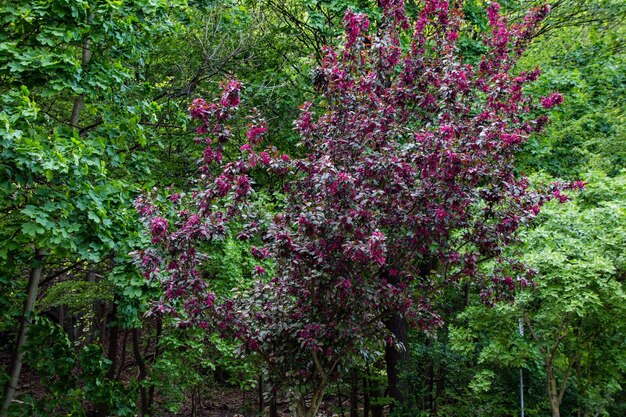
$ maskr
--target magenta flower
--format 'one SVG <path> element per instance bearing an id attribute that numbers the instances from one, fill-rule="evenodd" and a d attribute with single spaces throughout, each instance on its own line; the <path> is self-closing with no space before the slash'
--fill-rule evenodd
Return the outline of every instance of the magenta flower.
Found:
<path id="1" fill-rule="evenodd" d="M 253 144 L 257 144 L 261 142 L 263 135 L 267 132 L 268 128 L 266 123 L 261 125 L 251 126 L 246 133 L 246 136 L 249 142 Z"/>
<path id="2" fill-rule="evenodd" d="M 231 80 L 226 85 L 220 102 L 222 106 L 228 108 L 232 108 L 237 107 L 240 103 L 240 92 L 242 84 L 237 80 Z"/>
<path id="3" fill-rule="evenodd" d="M 189 107 L 189 113 L 192 118 L 202 118 L 207 112 L 208 106 L 205 100 L 201 98 L 194 99 Z"/>
<path id="4" fill-rule="evenodd" d="M 161 241 L 166 235 L 169 227 L 169 222 L 165 219 L 160 217 L 156 217 L 152 219 L 151 224 L 152 242 L 157 243 Z"/>
<path id="5" fill-rule="evenodd" d="M 544 108 L 549 109 L 563 103 L 564 99 L 562 95 L 560 93 L 556 92 L 547 97 L 541 98 L 541 103 Z"/>

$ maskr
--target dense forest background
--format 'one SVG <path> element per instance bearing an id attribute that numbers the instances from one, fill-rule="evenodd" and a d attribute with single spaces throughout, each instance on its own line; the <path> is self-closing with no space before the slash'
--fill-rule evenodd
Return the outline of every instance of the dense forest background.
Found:
<path id="1" fill-rule="evenodd" d="M 146 280 L 130 256 L 155 242 L 134 206 L 138 197 L 152 194 L 157 201 L 194 189 L 199 182 L 198 163 L 205 148 L 197 139 L 197 123 L 188 116 L 192 99 L 219 97 L 225 82 L 236 78 L 242 82 L 240 114 L 259 113 L 267 125 L 266 144 L 295 157 L 304 155 L 292 122 L 299 118 L 304 101 L 321 112 L 327 105 L 319 70 L 325 45 L 342 47 L 346 10 L 367 13 L 374 27 L 383 28 L 382 1 L 356 0 L 101 0 L 16 0 L 0 3 L 0 384 L 4 387 L 2 416 L 153 416 L 274 415 L 290 413 L 291 399 L 301 387 L 296 375 L 274 373 L 259 354 L 243 349 L 240 342 L 211 327 L 187 325 L 178 314 L 161 314 L 154 301 L 163 299 L 166 290 L 154 280 Z M 432 294 L 431 302 L 443 321 L 426 329 L 410 325 L 392 339 L 364 341 L 340 361 L 330 376 L 321 413 L 345 416 L 519 416 L 523 391 L 525 416 L 626 416 L 626 3 L 621 0 L 555 0 L 513 71 L 518 73 L 540 67 L 543 74 L 524 90 L 537 98 L 559 91 L 565 102 L 545 110 L 551 121 L 543 132 L 531 135 L 517 154 L 516 172 L 536 184 L 583 181 L 586 189 L 566 192 L 569 202 L 547 202 L 535 220 L 519 228 L 507 251 L 534 271 L 534 285 L 516 290 L 516 297 L 485 304 L 479 288 L 463 281 Z M 206 245 L 202 269 L 218 299 L 251 289 L 259 274 L 249 241 L 228 238 Z M 491 31 L 485 0 L 465 0 L 457 50 L 466 62 L 475 64 L 487 49 L 483 37 Z M 285 201 L 283 186 L 272 174 L 255 175 L 256 203 L 269 213 L 279 212 Z M 250 119 L 239 117 L 228 126 L 232 138 L 223 150 L 226 161 L 240 151 Z M 541 3 L 534 0 L 505 0 L 499 12 L 513 22 L 523 21 L 526 10 Z M 406 0 L 408 17 L 418 16 L 424 2 Z M 442 275 L 436 267 L 425 274 Z M 483 268 L 496 268 L 488 259 Z"/>

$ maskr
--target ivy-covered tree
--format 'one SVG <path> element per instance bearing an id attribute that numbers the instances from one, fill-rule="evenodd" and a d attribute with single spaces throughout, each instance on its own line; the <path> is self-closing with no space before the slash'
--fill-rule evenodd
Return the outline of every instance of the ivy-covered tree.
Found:
<path id="1" fill-rule="evenodd" d="M 515 156 L 529 135 L 542 130 L 548 118 L 533 116 L 535 110 L 559 105 L 563 98 L 557 92 L 537 101 L 524 93 L 524 87 L 539 77 L 539 70 L 516 73 L 515 64 L 548 10 L 545 6 L 530 11 L 522 23 L 509 25 L 494 2 L 487 10 L 491 31 L 484 41 L 487 51 L 474 66 L 463 61 L 457 43 L 462 26 L 462 12 L 458 4 L 435 0 L 426 1 L 415 22 L 407 18 L 402 0 L 381 1 L 383 16 L 376 35 L 370 35 L 368 17 L 348 10 L 343 18 L 346 31 L 343 49 L 325 48 L 318 80 L 324 112 L 316 116 L 307 102 L 294 124 L 307 156 L 297 159 L 260 145 L 268 129 L 263 119 L 253 114 L 237 159 L 224 161 L 224 151 L 236 141 L 230 121 L 240 103 L 241 84 L 236 79 L 225 84 L 221 98 L 209 103 L 197 98 L 190 107 L 191 117 L 199 119 L 198 140 L 205 143 L 197 189 L 171 195 L 168 203 L 144 196 L 135 202 L 152 234 L 152 246 L 136 253 L 136 260 L 147 278 L 162 282 L 165 296 L 154 308 L 178 315 L 181 324 L 212 328 L 242 341 L 242 348 L 263 358 L 274 377 L 283 380 L 299 416 L 314 416 L 339 364 L 370 341 L 385 343 L 389 350 L 403 349 L 401 335 L 405 321 L 426 330 L 442 323 L 432 305 L 434 295 L 466 283 L 480 291 L 481 299 L 488 304 L 510 296 L 516 287 L 530 285 L 530 272 L 519 262 L 504 259 L 504 249 L 514 241 L 516 230 L 534 218 L 545 201 L 555 197 L 565 201 L 558 184 L 536 191 L 515 171 Z M 209 276 L 203 268 L 206 245 L 230 236 L 252 241 L 251 254 L 261 261 L 255 269 L 258 282 L 226 299 L 216 299 Z M 255 204 L 254 177 L 267 169 L 284 186 L 285 198 L 277 213 L 267 217 Z M 497 265 L 487 273 L 478 267 L 489 258 Z M 392 363 L 387 373 L 397 372 Z"/>

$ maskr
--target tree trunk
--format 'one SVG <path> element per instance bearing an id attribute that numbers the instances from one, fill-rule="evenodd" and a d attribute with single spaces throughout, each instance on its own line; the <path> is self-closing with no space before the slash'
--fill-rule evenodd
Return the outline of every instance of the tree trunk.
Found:
<path id="1" fill-rule="evenodd" d="M 303 394 L 296 403 L 296 413 L 297 417 L 315 417 L 320 407 L 326 390 L 327 384 L 327 380 L 323 378 L 318 384 L 311 396 L 310 404 L 308 407 L 307 404 L 306 398 Z"/>
<path id="2" fill-rule="evenodd" d="M 358 394 L 359 390 L 358 383 L 358 377 L 357 368 L 353 368 L 351 375 L 351 382 L 350 405 L 350 417 L 358 417 Z"/>
<path id="3" fill-rule="evenodd" d="M 119 338 L 119 327 L 114 324 L 111 328 L 109 336 L 107 356 L 111 363 L 106 375 L 106 380 L 113 380 L 115 377 L 117 366 L 117 361 Z M 97 405 L 97 413 L 98 417 L 104 417 L 108 416 L 109 412 L 108 404 L 102 403 Z M 117 305 L 113 301 L 112 314 L 112 321 L 115 321 L 117 310 Z M 104 326 L 102 331 L 104 336 L 106 332 Z"/>
<path id="4" fill-rule="evenodd" d="M 432 413 L 434 400 L 433 396 L 434 386 L 434 367 L 432 362 L 432 358 L 429 358 L 429 362 L 426 367 L 426 378 L 428 382 L 428 386 L 426 396 L 426 406 L 430 413 Z"/>
<path id="5" fill-rule="evenodd" d="M 65 307 L 64 305 L 60 305 L 59 307 L 58 305 L 58 311 L 59 323 L 64 332 L 65 330 Z"/>
<path id="6" fill-rule="evenodd" d="M 73 105 L 72 112 L 70 119 L 70 124 L 73 128 L 77 129 L 79 128 L 78 124 L 81 112 L 84 106 L 84 102 L 85 94 L 83 93 L 75 98 Z M 92 55 L 92 48 L 91 50 L 92 43 L 87 33 L 83 41 L 81 65 L 84 72 L 88 64 L 90 63 Z M 89 15 L 87 21 L 87 25 L 90 25 L 92 22 L 94 17 L 93 13 Z"/>
<path id="7" fill-rule="evenodd" d="M 276 392 L 273 388 L 272 393 L 272 395 L 270 403 L 269 413 L 269 417 L 278 417 L 277 400 L 276 396 Z"/>
<path id="8" fill-rule="evenodd" d="M 367 373 L 363 378 L 362 382 L 363 388 L 363 417 L 369 417 L 370 411 L 370 389 L 368 381 L 369 373 L 369 366 L 368 364 Z"/>
<path id="9" fill-rule="evenodd" d="M 146 379 L 147 375 L 145 363 L 142 357 L 139 344 L 139 334 L 138 329 L 133 329 L 132 332 L 133 350 L 136 362 L 139 369 L 139 382 L 140 386 L 139 389 L 140 397 L 139 412 L 140 410 L 139 416 L 143 417 L 148 414 L 148 410 L 147 391 L 145 387 L 140 384 Z"/>
<path id="10" fill-rule="evenodd" d="M 445 393 L 445 387 L 447 371 L 446 367 L 445 362 L 439 364 L 436 384 L 436 388 L 435 399 L 433 403 L 433 408 L 432 410 L 434 415 L 437 415 L 437 411 L 438 399 L 444 397 Z"/>
<path id="11" fill-rule="evenodd" d="M 560 417 L 560 405 L 563 400 L 572 370 L 578 361 L 578 357 L 568 358 L 568 366 L 566 371 L 562 378 L 560 388 L 557 382 L 554 366 L 553 356 L 545 358 L 547 391 L 552 413 L 552 417 Z M 553 350 L 556 351 L 556 346 Z"/>
<path id="12" fill-rule="evenodd" d="M 219 385 L 225 385 L 226 383 L 226 378 L 224 370 L 220 365 L 216 365 L 214 372 L 214 376 L 216 381 Z"/>
<path id="13" fill-rule="evenodd" d="M 552 367 L 552 363 L 548 360 L 546 360 L 546 374 L 547 392 L 551 410 L 552 417 L 560 417 L 560 406 L 558 398 L 558 393 L 556 379 L 553 368 Z"/>
<path id="14" fill-rule="evenodd" d="M 385 324 L 388 330 L 395 335 L 397 346 L 393 346 L 389 343 L 385 348 L 385 358 L 387 373 L 387 396 L 391 397 L 396 405 L 401 404 L 403 400 L 400 388 L 400 379 L 399 366 L 407 357 L 406 349 L 407 341 L 407 327 L 406 320 L 398 314 L 394 314 Z"/>
<path id="15" fill-rule="evenodd" d="M 403 400 L 400 388 L 400 381 L 399 366 L 407 357 L 407 353 L 406 349 L 408 340 L 407 333 L 407 326 L 406 319 L 399 314 L 394 312 L 389 319 L 384 322 L 387 329 L 395 336 L 396 346 L 388 344 L 385 347 L 385 358 L 387 373 L 387 389 L 386 394 L 395 401 L 391 404 L 391 408 L 402 403 Z M 385 273 L 383 277 L 392 285 L 398 285 L 400 281 L 399 277 Z"/>
<path id="16" fill-rule="evenodd" d="M 86 339 L 86 344 L 88 345 L 94 343 L 97 339 L 97 331 L 98 323 L 101 317 L 101 310 L 99 307 L 99 302 L 94 300 L 91 307 L 93 314 L 89 327 L 88 333 Z M 91 283 L 96 283 L 96 275 L 94 271 L 89 271 L 87 275 L 87 281 Z"/>
<path id="17" fill-rule="evenodd" d="M 23 348 L 26 342 L 34 308 L 35 301 L 37 296 L 39 284 L 41 277 L 45 255 L 45 250 L 37 249 L 35 256 L 35 265 L 30 271 L 27 289 L 27 298 L 24 305 L 23 312 L 20 322 L 20 327 L 11 363 L 10 372 L 10 378 L 6 385 L 4 392 L 4 398 L 0 412 L 0 417 L 6 417 L 15 392 L 21 371 L 23 355 L 24 355 Z"/>
<path id="18" fill-rule="evenodd" d="M 264 389 L 264 382 L 262 372 L 259 376 L 258 381 L 258 397 L 259 411 L 260 415 L 263 415 L 265 406 Z"/>
<path id="19" fill-rule="evenodd" d="M 120 365 L 116 374 L 115 379 L 119 380 L 121 378 L 122 374 L 126 367 L 126 361 L 127 345 L 128 337 L 129 333 L 128 330 L 124 330 L 124 336 L 122 341 L 121 354 Z"/>
<path id="20" fill-rule="evenodd" d="M 151 362 L 153 363 L 157 360 L 160 355 L 160 339 L 162 334 L 163 324 L 163 319 L 161 315 L 157 315 L 157 317 L 154 354 L 153 358 Z M 153 407 L 156 388 L 156 384 L 151 384 L 148 395 L 148 402 L 147 409 L 152 416 L 153 414 Z"/>

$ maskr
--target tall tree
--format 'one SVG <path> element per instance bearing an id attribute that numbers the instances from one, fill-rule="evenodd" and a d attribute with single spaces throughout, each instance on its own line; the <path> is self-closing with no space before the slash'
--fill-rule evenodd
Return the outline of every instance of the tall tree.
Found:
<path id="1" fill-rule="evenodd" d="M 494 2 L 487 10 L 492 31 L 486 38 L 487 51 L 476 65 L 465 64 L 457 46 L 463 13 L 454 5 L 436 0 L 427 1 L 415 22 L 408 21 L 402 1 L 382 1 L 383 18 L 376 36 L 369 36 L 368 17 L 348 10 L 343 18 L 346 31 L 343 50 L 325 47 L 318 86 L 323 95 L 324 113 L 315 118 L 310 102 L 305 104 L 295 125 L 307 156 L 293 159 L 271 148 L 259 148 L 268 126 L 258 115 L 252 115 L 238 158 L 223 163 L 225 152 L 236 140 L 230 121 L 241 101 L 239 81 L 226 82 L 221 98 L 210 103 L 198 98 L 190 105 L 191 116 L 200 120 L 199 140 L 206 143 L 198 188 L 190 193 L 170 195 L 170 203 L 145 195 L 135 203 L 151 231 L 153 245 L 135 255 L 146 277 L 162 282 L 166 295 L 155 308 L 179 315 L 182 325 L 212 326 L 241 340 L 244 348 L 261 356 L 275 376 L 285 379 L 298 416 L 314 416 L 339 364 L 372 339 L 402 349 L 399 331 L 390 322 L 406 320 L 426 330 L 442 321 L 431 306 L 433 294 L 466 282 L 478 288 L 487 304 L 510 295 L 517 286 L 526 284 L 525 267 L 505 260 L 502 251 L 515 240 L 515 231 L 538 213 L 542 204 L 551 198 L 565 199 L 556 184 L 543 191 L 530 189 L 526 179 L 515 174 L 515 156 L 530 133 L 542 130 L 548 118 L 531 114 L 539 107 L 551 108 L 563 100 L 556 92 L 538 101 L 523 93 L 523 87 L 538 78 L 539 70 L 515 73 L 513 68 L 548 8 L 532 9 L 522 23 L 509 26 Z M 217 301 L 202 265 L 205 245 L 228 236 L 253 241 L 252 255 L 267 263 L 256 268 L 258 284 L 229 299 Z M 268 219 L 254 203 L 253 178 L 263 167 L 282 181 L 286 197 L 277 214 Z M 487 259 L 495 259 L 497 267 L 483 274 L 478 266 Z M 411 42 L 405 51 L 401 42 Z"/>
<path id="2" fill-rule="evenodd" d="M 599 172 L 586 174 L 587 189 L 567 205 L 551 205 L 537 219 L 538 226 L 524 234 L 524 259 L 537 271 L 536 288 L 526 290 L 518 295 L 515 304 L 503 305 L 489 312 L 480 306 L 473 306 L 461 315 L 466 324 L 455 326 L 453 333 L 457 350 L 465 352 L 470 356 L 477 354 L 481 359 L 474 373 L 491 372 L 495 376 L 494 367 L 524 368 L 528 383 L 534 380 L 543 382 L 543 394 L 540 400 L 531 400 L 555 417 L 577 413 L 582 416 L 603 414 L 612 406 L 624 380 L 624 361 L 623 342 L 626 323 L 623 319 L 625 306 L 624 277 L 626 270 L 622 249 L 624 243 L 626 219 L 624 215 L 624 174 L 611 178 Z M 518 321 L 523 318 L 524 337 L 518 334 Z"/>
<path id="3" fill-rule="evenodd" d="M 11 378 L 6 387 L 1 416 L 6 416 L 19 377 L 21 360 L 40 280 L 49 280 L 68 272 L 84 269 L 85 264 L 96 264 L 118 251 L 127 252 L 136 232 L 133 215 L 126 210 L 132 188 L 131 183 L 147 177 L 149 157 L 142 150 L 149 138 L 141 123 L 157 114 L 156 105 L 142 97 L 147 88 L 140 82 L 143 72 L 142 55 L 149 49 L 155 35 L 161 34 L 172 25 L 167 19 L 169 12 L 176 11 L 182 2 L 36 1 L 18 1 L 0 5 L 1 44 L 0 63 L 0 121 L 0 166 L 2 171 L 0 193 L 1 226 L 0 261 L 3 270 L 18 277 L 30 275 L 28 289 L 17 294 L 27 294 L 11 368 Z"/>

